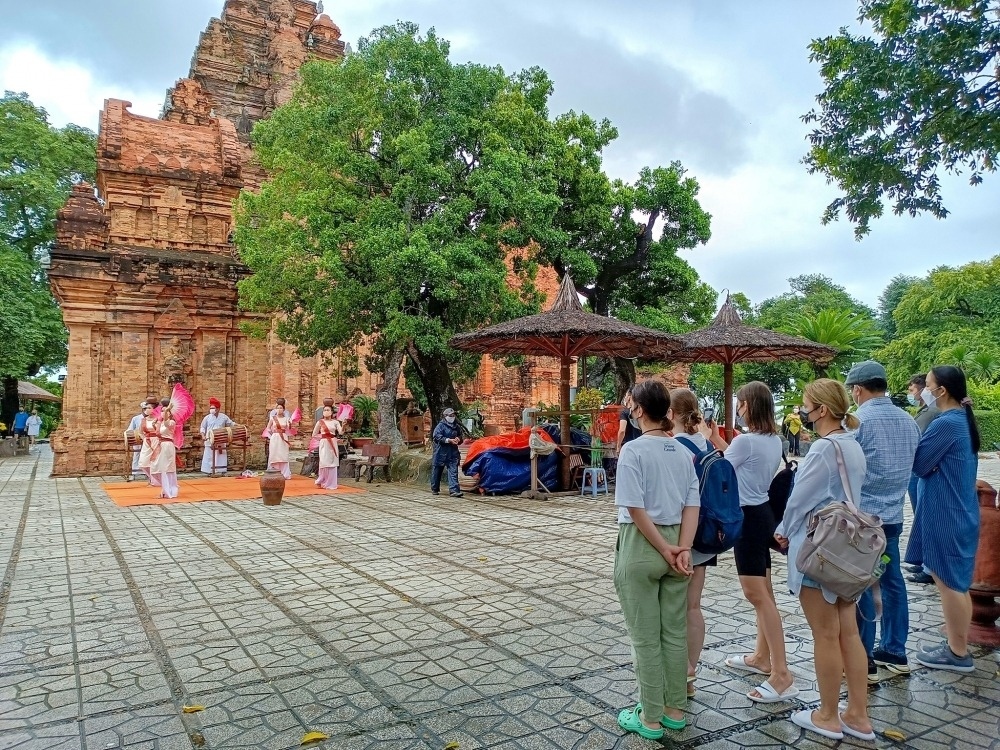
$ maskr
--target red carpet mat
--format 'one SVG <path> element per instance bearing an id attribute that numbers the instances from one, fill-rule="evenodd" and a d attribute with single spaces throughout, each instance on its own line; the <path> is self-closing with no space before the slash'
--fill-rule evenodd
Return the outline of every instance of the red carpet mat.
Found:
<path id="1" fill-rule="evenodd" d="M 178 497 L 170 499 L 158 498 L 159 488 L 150 486 L 144 482 L 124 482 L 101 484 L 102 488 L 118 507 L 213 501 L 261 499 L 258 478 L 220 477 L 214 478 L 180 479 L 178 483 Z M 335 490 L 326 490 L 316 487 L 312 478 L 296 475 L 286 482 L 283 498 L 317 495 L 338 495 L 364 493 L 363 489 L 341 485 Z"/>

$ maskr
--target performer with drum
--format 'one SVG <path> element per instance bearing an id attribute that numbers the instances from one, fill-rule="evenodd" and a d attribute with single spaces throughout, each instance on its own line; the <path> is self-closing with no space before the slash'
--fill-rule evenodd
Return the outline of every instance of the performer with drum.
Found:
<path id="1" fill-rule="evenodd" d="M 136 438 L 142 441 L 142 435 L 140 429 L 143 417 L 146 412 L 147 404 L 146 400 L 139 403 L 140 412 L 131 419 L 126 432 L 126 442 L 132 455 L 131 464 L 131 472 L 128 477 L 127 481 L 131 482 L 145 475 L 139 465 L 139 461 L 141 450 L 137 450 L 134 446 L 138 444 L 131 442 Z"/>
<path id="2" fill-rule="evenodd" d="M 313 438 L 319 438 L 319 466 L 318 477 L 314 484 L 325 489 L 337 489 L 338 483 L 339 450 L 336 436 L 344 433 L 341 423 L 333 417 L 333 409 L 332 404 L 323 406 L 321 419 L 316 423 L 313 433 Z"/>
<path id="3" fill-rule="evenodd" d="M 234 426 L 235 424 L 227 415 L 221 412 L 221 402 L 212 396 L 209 400 L 209 413 L 203 420 L 200 427 L 200 431 L 203 441 L 206 440 L 210 431 Z M 228 465 L 228 456 L 225 447 L 217 450 L 215 445 L 205 442 L 201 467 L 201 473 L 214 474 L 214 469 L 220 469 L 224 475 Z"/>

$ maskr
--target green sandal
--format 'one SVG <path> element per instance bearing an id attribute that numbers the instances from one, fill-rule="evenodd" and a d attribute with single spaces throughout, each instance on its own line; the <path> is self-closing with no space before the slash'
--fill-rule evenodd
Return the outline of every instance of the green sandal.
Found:
<path id="1" fill-rule="evenodd" d="M 683 730 L 686 726 L 686 720 L 683 718 L 675 720 L 664 714 L 660 720 L 661 725 L 665 728 L 673 730 Z M 636 709 L 637 713 L 641 713 L 642 709 L 642 705 L 641 702 L 637 704 Z"/>
<path id="2" fill-rule="evenodd" d="M 644 738 L 652 740 L 662 739 L 664 735 L 664 729 L 651 729 L 644 725 L 640 717 L 641 713 L 641 704 L 639 704 L 633 709 L 623 709 L 618 716 L 618 725 L 625 731 L 635 733 Z"/>

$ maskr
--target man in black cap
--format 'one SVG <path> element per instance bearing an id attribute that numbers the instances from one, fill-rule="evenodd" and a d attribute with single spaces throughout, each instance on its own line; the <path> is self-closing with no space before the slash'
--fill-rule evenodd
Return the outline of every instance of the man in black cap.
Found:
<path id="1" fill-rule="evenodd" d="M 447 467 L 448 473 L 449 493 L 450 497 L 462 497 L 458 481 L 458 465 L 460 457 L 458 447 L 462 440 L 455 410 L 449 407 L 444 410 L 444 418 L 435 428 L 432 434 L 432 438 L 434 445 L 431 478 L 431 490 L 433 495 L 438 495 L 440 491 L 440 481 L 443 470 Z"/>

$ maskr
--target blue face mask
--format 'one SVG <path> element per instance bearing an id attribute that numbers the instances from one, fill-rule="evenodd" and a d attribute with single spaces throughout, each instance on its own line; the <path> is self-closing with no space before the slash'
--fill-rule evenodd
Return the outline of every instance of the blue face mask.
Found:
<path id="1" fill-rule="evenodd" d="M 450 424 L 452 424 L 455 422 L 456 418 L 453 414 L 449 416 L 445 417 L 446 422 Z"/>
<path id="2" fill-rule="evenodd" d="M 911 393 L 907 392 L 907 399 L 908 403 L 912 406 L 917 406 L 918 402 L 917 398 Z"/>

